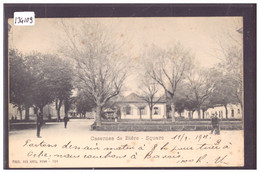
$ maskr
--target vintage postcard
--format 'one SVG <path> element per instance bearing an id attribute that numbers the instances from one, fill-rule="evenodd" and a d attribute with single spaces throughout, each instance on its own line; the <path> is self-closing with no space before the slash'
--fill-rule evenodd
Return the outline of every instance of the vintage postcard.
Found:
<path id="1" fill-rule="evenodd" d="M 243 79 L 243 17 L 146 17 L 54 18 L 36 18 L 28 16 L 23 17 L 8 18 L 8 97 L 8 156 L 9 168 L 117 168 L 206 167 L 244 167 L 244 122 Z"/>

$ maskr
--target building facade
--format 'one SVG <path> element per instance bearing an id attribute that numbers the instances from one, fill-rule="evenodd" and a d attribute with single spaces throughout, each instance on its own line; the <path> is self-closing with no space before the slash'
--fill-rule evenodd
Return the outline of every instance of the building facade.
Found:
<path id="1" fill-rule="evenodd" d="M 243 112 L 240 104 L 229 104 L 227 105 L 227 109 L 222 105 L 216 105 L 209 108 L 203 113 L 203 112 L 204 111 L 200 110 L 201 119 L 210 119 L 212 115 L 213 114 L 217 114 L 217 116 L 221 119 L 242 119 L 243 115 Z M 198 113 L 197 111 L 191 112 L 193 111 L 184 110 L 184 113 L 181 115 L 186 119 L 198 119 Z"/>
<path id="2" fill-rule="evenodd" d="M 150 111 L 148 103 L 143 100 L 137 95 L 134 93 L 131 94 L 121 100 L 118 104 L 120 108 L 121 115 L 121 119 L 150 119 Z M 166 103 L 165 99 L 161 99 L 153 106 L 152 113 L 152 119 L 162 119 L 166 117 Z"/>
<path id="3" fill-rule="evenodd" d="M 52 119 L 57 119 L 57 111 L 55 107 L 55 103 L 52 103 L 45 106 L 44 105 L 43 112 L 43 119 L 46 120 L 51 118 Z M 21 120 L 25 119 L 25 110 L 22 111 L 22 115 L 20 115 L 20 113 L 17 108 L 12 104 L 10 102 L 9 107 L 9 113 L 8 117 L 11 121 L 11 119 Z M 29 119 L 32 120 L 36 120 L 36 117 L 33 106 L 32 108 L 31 106 L 29 109 Z M 62 105 L 60 111 L 60 116 L 62 119 L 65 115 L 64 105 Z"/>

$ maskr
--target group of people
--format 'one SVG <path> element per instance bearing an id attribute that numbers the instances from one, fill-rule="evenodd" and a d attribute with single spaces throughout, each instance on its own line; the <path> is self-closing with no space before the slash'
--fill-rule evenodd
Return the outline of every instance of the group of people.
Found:
<path id="1" fill-rule="evenodd" d="M 35 110 L 37 117 L 36 125 L 37 127 L 37 137 L 40 138 L 41 138 L 40 134 L 41 128 L 44 123 L 43 116 L 42 112 L 37 110 L 36 112 Z M 67 128 L 67 124 L 69 120 L 69 119 L 66 115 L 64 118 L 64 127 Z"/>

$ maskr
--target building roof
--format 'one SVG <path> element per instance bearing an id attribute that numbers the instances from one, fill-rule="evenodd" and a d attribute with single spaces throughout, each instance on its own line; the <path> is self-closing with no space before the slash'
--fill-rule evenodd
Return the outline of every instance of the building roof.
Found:
<path id="1" fill-rule="evenodd" d="M 135 93 L 132 93 L 127 96 L 122 98 L 119 102 L 124 103 L 146 103 L 146 101 L 144 100 L 139 96 Z M 157 102 L 160 103 L 166 103 L 166 99 L 163 97 Z M 154 99 L 155 101 L 159 99 L 160 98 L 156 97 Z"/>

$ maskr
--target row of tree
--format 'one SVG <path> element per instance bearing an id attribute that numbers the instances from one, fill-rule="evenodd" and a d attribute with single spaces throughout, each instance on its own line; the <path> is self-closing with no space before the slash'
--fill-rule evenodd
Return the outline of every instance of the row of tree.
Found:
<path id="1" fill-rule="evenodd" d="M 220 62 L 211 68 L 204 68 L 197 65 L 191 52 L 179 43 L 168 49 L 164 49 L 153 46 L 145 52 L 143 56 L 145 57 L 141 65 L 145 64 L 143 70 L 143 81 L 140 88 L 140 92 L 141 98 L 149 104 L 150 111 L 156 103 L 161 97 L 155 97 L 161 87 L 164 91 L 164 96 L 168 99 L 167 101 L 170 106 L 171 116 L 174 119 L 175 110 L 181 113 L 185 109 L 192 111 L 198 111 L 199 118 L 201 118 L 200 111 L 202 108 L 203 114 L 206 109 L 215 105 L 220 104 L 224 106 L 226 110 L 226 114 L 228 117 L 227 106 L 228 104 L 233 103 L 239 104 L 243 110 L 243 45 L 243 28 L 234 28 L 230 31 L 224 32 L 217 42 L 220 48 L 218 51 L 221 56 Z M 152 114 L 150 116 L 152 119 Z"/>
<path id="2" fill-rule="evenodd" d="M 199 118 L 204 117 L 204 113 L 201 117 L 201 110 L 205 111 L 209 108 L 217 104 L 223 105 L 226 109 L 226 116 L 227 114 L 227 105 L 231 103 L 238 103 L 242 106 L 242 72 L 241 74 L 242 64 L 237 63 L 242 61 L 242 54 L 230 54 L 226 57 L 226 61 L 222 61 L 214 67 L 210 68 L 204 68 L 196 66 L 194 62 L 194 58 L 184 47 L 177 43 L 172 49 L 166 50 L 160 49 L 156 47 L 152 47 L 146 54 L 147 58 L 144 62 L 145 63 L 143 81 L 140 86 L 140 97 L 149 105 L 150 113 L 150 117 L 152 120 L 152 110 L 154 105 L 164 97 L 170 106 L 171 116 L 174 120 L 175 109 L 180 115 L 185 109 L 193 112 L 197 110 Z M 165 91 L 163 96 L 159 97 L 154 96 L 159 93 L 161 88 Z M 236 48 L 231 50 L 235 52 L 240 52 Z M 154 60 L 152 61 L 148 61 L 149 58 Z M 234 62 L 230 61 L 233 59 Z M 234 63 L 238 64 L 234 65 Z"/>
<path id="3" fill-rule="evenodd" d="M 10 78 L 10 102 L 18 108 L 21 118 L 24 108 L 26 111 L 26 120 L 29 120 L 29 107 L 39 108 L 43 112 L 43 107 L 51 103 L 55 102 L 58 118 L 60 120 L 60 110 L 62 105 L 65 105 L 65 114 L 67 114 L 72 101 L 75 105 L 78 112 L 84 113 L 96 108 L 96 118 L 97 125 L 101 125 L 101 116 L 103 107 L 107 105 L 111 99 L 115 97 L 120 93 L 126 78 L 127 63 L 118 49 L 121 45 L 115 44 L 113 37 L 108 32 L 104 32 L 104 28 L 98 23 L 94 22 L 90 23 L 86 22 L 77 27 L 70 25 L 62 20 L 61 25 L 65 35 L 65 39 L 61 48 L 62 59 L 56 55 L 35 53 L 25 56 L 16 50 L 9 50 Z M 75 98 L 71 98 L 73 87 L 79 95 Z"/>
<path id="4" fill-rule="evenodd" d="M 77 89 L 78 97 L 72 102 L 76 103 L 78 111 L 83 113 L 95 107 L 96 113 L 95 118 L 97 126 L 101 126 L 101 120 L 102 110 L 115 98 L 122 92 L 131 64 L 131 58 L 125 56 L 120 41 L 115 39 L 120 37 L 115 37 L 103 26 L 99 23 L 93 22 L 83 22 L 76 27 L 62 20 L 61 25 L 65 35 L 64 45 L 61 50 L 63 58 L 53 55 L 46 55 L 35 53 L 28 56 L 21 55 L 18 51 L 10 50 L 9 54 L 10 70 L 10 102 L 17 106 L 18 110 L 26 109 L 26 116 L 28 119 L 28 108 L 34 106 L 42 110 L 44 106 L 55 101 L 59 119 L 59 112 L 62 102 L 65 106 L 66 114 L 71 102 L 72 88 Z M 201 67 L 195 65 L 193 54 L 179 43 L 168 49 L 164 49 L 154 46 L 144 52 L 142 58 L 144 61 L 138 63 L 142 65 L 142 74 L 145 74 L 141 89 L 139 94 L 148 104 L 151 111 L 159 98 L 155 96 L 159 90 L 163 90 L 171 108 L 171 116 L 174 122 L 175 109 L 179 112 L 185 109 L 194 111 L 216 104 L 221 104 L 226 105 L 232 102 L 238 102 L 242 105 L 242 49 L 238 46 L 226 46 L 223 50 L 225 57 L 215 68 L 203 70 Z"/>
<path id="5" fill-rule="evenodd" d="M 18 50 L 9 50 L 9 64 L 10 84 L 9 82 L 10 90 L 10 101 L 19 111 L 22 120 L 22 111 L 25 110 L 25 119 L 28 120 L 29 118 L 29 108 L 33 107 L 42 111 L 44 106 L 51 103 L 55 102 L 58 118 L 60 120 L 60 110 L 62 105 L 65 105 L 65 112 L 67 113 L 69 109 L 70 102 L 70 98 L 72 94 L 73 84 L 72 86 L 73 72 L 69 63 L 63 59 L 53 55 L 47 54 L 46 55 L 35 52 L 29 55 L 25 56 L 21 54 Z"/>

